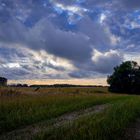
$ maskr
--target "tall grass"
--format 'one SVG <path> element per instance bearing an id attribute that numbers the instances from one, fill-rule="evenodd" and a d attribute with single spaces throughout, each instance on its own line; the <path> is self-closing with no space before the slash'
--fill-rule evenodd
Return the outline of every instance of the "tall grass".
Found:
<path id="1" fill-rule="evenodd" d="M 118 101 L 112 105 L 112 106 L 102 113 L 95 115 L 91 115 L 80 119 L 75 121 L 71 124 L 66 124 L 63 126 L 58 128 L 54 128 L 46 132 L 44 132 L 37 134 L 34 138 L 34 139 L 41 140 L 67 140 L 86 140 L 84 139 L 93 140 L 119 140 L 120 138 L 124 140 L 125 138 L 123 137 L 124 131 L 124 130 L 128 125 L 131 121 L 133 121 L 140 116 L 140 107 L 139 109 L 140 103 L 140 97 L 130 97 L 132 98 L 122 101 Z"/>
<path id="2" fill-rule="evenodd" d="M 30 124 L 37 123 L 41 121 L 46 121 L 61 115 L 65 113 L 89 107 L 94 105 L 107 103 L 110 102 L 114 102 L 112 101 L 128 98 L 127 96 L 118 96 L 107 94 L 98 95 L 98 94 L 86 94 L 81 93 L 77 94 L 65 94 L 59 93 L 61 94 L 48 94 L 30 95 L 26 95 L 22 94 L 19 96 L 15 96 L 14 98 L 10 96 L 4 96 L 0 97 L 0 133 L 6 132 L 9 131 L 23 127 Z"/>
<path id="3" fill-rule="evenodd" d="M 16 90 L 12 88 L 4 87 L 0 87 L 0 97 L 10 97 L 15 96 L 13 97 L 21 95 L 21 91 Z"/>
<path id="4" fill-rule="evenodd" d="M 86 94 L 84 93 L 88 94 L 101 93 L 108 93 L 108 88 L 106 87 L 85 87 L 81 88 L 77 87 L 72 87 L 56 88 L 41 88 L 35 92 L 35 89 L 37 88 L 32 88 L 24 87 L 26 88 L 22 87 L 23 88 L 17 87 L 16 89 L 16 87 L 13 89 L 18 90 L 25 93 L 39 93 L 44 94 L 42 93 L 47 94 L 60 94 L 58 93 L 62 94 L 60 93 L 67 94 L 80 94 L 78 93 L 82 94 Z"/>

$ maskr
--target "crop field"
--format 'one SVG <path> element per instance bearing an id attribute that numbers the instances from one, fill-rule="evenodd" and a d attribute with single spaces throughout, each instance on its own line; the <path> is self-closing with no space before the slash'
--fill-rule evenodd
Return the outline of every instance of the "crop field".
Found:
<path id="1" fill-rule="evenodd" d="M 0 88 L 0 140 L 52 140 L 108 140 L 131 139 L 131 136 L 128 135 L 127 130 L 130 126 L 130 125 L 138 120 L 140 116 L 140 97 L 136 95 L 118 94 L 113 93 L 109 93 L 107 87 L 73 88 L 40 88 L 37 92 L 35 88 Z"/>

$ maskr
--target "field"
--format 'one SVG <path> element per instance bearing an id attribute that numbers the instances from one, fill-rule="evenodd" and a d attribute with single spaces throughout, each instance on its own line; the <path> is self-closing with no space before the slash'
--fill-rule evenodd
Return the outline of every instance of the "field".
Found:
<path id="1" fill-rule="evenodd" d="M 23 140 L 27 139 L 38 140 L 85 140 L 108 140 L 129 139 L 133 139 L 127 132 L 127 130 L 131 131 L 131 124 L 138 120 L 140 116 L 140 97 L 135 95 L 109 93 L 107 87 L 93 87 L 91 88 L 41 88 L 36 91 L 35 88 L 0 88 L 0 140 Z"/>

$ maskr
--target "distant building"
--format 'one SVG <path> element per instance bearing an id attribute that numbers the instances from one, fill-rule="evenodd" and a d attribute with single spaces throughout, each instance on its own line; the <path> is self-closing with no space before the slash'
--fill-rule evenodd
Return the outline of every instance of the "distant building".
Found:
<path id="1" fill-rule="evenodd" d="M 0 86 L 7 86 L 7 79 L 3 77 L 0 77 Z"/>

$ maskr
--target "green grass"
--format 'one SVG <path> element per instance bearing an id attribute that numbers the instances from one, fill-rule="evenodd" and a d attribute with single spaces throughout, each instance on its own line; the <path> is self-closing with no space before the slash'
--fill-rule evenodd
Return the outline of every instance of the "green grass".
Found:
<path id="1" fill-rule="evenodd" d="M 84 94 L 79 92 L 79 94 L 62 94 L 64 93 L 56 94 L 48 94 L 30 95 L 10 96 L 4 96 L 0 97 L 0 133 L 2 133 L 17 129 L 43 121 L 46 121 L 59 116 L 65 113 L 70 112 L 77 110 L 87 108 L 96 105 L 103 104 L 111 102 L 113 102 L 116 100 L 123 100 L 127 98 L 128 98 L 128 96 L 124 96 L 107 94 L 90 94 L 84 93 Z"/>
<path id="2" fill-rule="evenodd" d="M 83 140 L 87 139 L 94 140 L 116 140 L 123 136 L 123 132 L 124 128 L 128 126 L 129 123 L 133 121 L 140 116 L 140 97 L 138 96 L 123 95 L 115 94 L 111 94 L 107 92 L 107 88 L 51 88 L 49 89 L 45 88 L 41 88 L 38 93 L 34 91 L 34 88 L 12 88 L 14 89 L 8 88 L 10 89 L 0 89 L 0 135 L 9 132 L 13 130 L 18 130 L 27 126 L 35 124 L 39 126 L 40 123 L 45 125 L 49 125 L 49 123 L 53 123 L 53 118 L 56 118 L 66 113 L 83 109 L 88 108 L 92 106 L 104 104 L 110 104 L 109 108 L 108 108 L 103 112 L 96 114 L 83 117 L 69 124 L 67 123 L 63 125 L 58 128 L 53 128 L 49 130 L 45 131 L 42 124 L 41 129 L 42 127 L 42 131 L 36 134 L 32 139 L 43 140 Z"/>
<path id="3" fill-rule="evenodd" d="M 84 139 L 93 140 L 116 140 L 120 139 L 121 136 L 123 136 L 123 131 L 129 124 L 129 123 L 133 121 L 140 116 L 140 107 L 139 109 L 140 103 L 140 97 L 134 97 L 134 96 L 126 100 L 120 101 L 115 102 L 115 103 L 103 112 L 96 115 L 92 115 L 82 118 L 79 119 L 75 121 L 71 124 L 66 124 L 63 126 L 58 128 L 54 128 L 46 132 L 42 132 L 38 134 L 34 137 L 34 139 L 41 140 L 67 140 L 86 140 Z"/>

